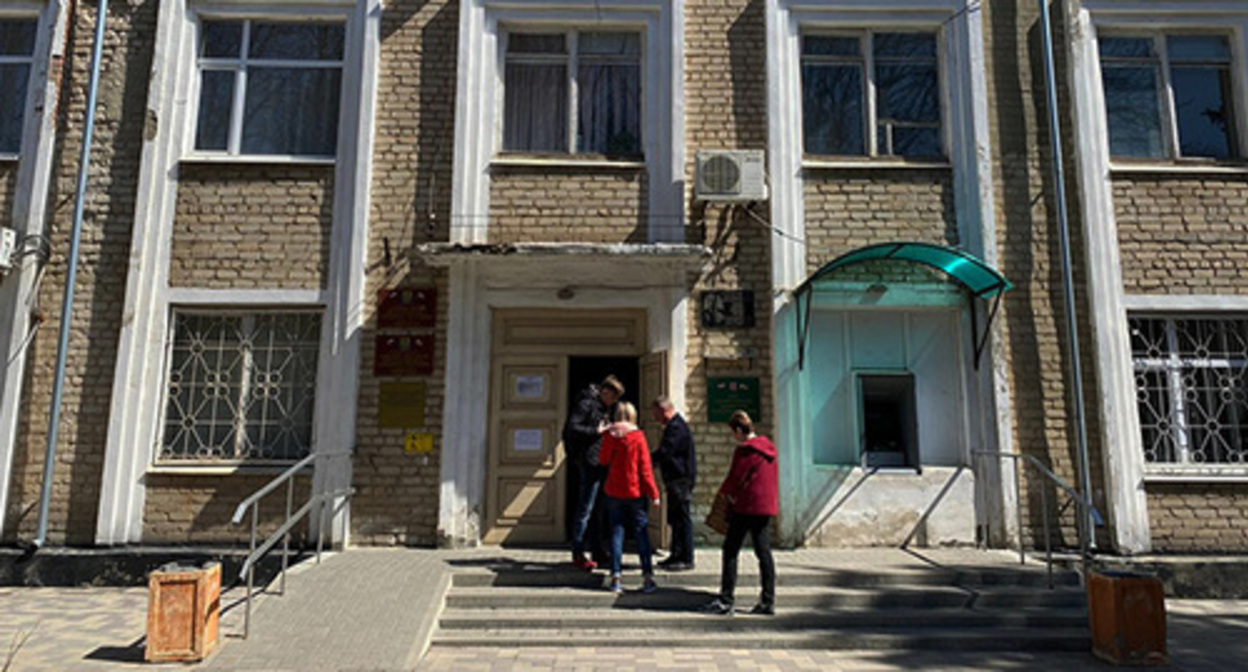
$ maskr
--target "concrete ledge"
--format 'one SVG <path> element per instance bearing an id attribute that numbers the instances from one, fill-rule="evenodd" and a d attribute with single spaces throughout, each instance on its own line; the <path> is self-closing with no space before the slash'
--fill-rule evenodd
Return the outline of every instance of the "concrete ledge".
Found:
<path id="1" fill-rule="evenodd" d="M 0 548 L 0 586 L 50 587 L 95 586 L 145 586 L 149 572 L 171 562 L 191 564 L 213 561 L 221 562 L 223 588 L 234 584 L 247 553 L 244 549 L 188 546 L 184 547 L 50 548 L 41 549 L 33 555 L 20 548 Z M 256 568 L 256 586 L 263 586 L 280 571 L 281 555 L 280 550 L 268 555 Z M 292 552 L 291 566 L 298 561 L 299 556 Z"/>

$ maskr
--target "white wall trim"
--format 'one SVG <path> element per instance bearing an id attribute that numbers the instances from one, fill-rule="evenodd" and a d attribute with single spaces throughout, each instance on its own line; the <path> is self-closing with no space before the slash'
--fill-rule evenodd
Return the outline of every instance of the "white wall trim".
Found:
<path id="1" fill-rule="evenodd" d="M 147 113 L 157 128 L 143 146 L 130 260 L 126 275 L 127 290 L 120 337 L 95 542 L 104 546 L 142 541 L 146 472 L 152 467 L 164 397 L 162 386 L 170 305 L 237 306 L 325 305 L 315 418 L 314 449 L 341 453 L 340 444 L 354 442 L 355 389 L 358 384 L 358 330 L 362 317 L 368 178 L 371 162 L 372 125 L 380 10 L 377 0 L 360 3 L 346 16 L 347 62 L 340 108 L 338 155 L 328 285 L 330 290 L 240 290 L 170 289 L 168 279 L 180 162 L 193 134 L 193 93 L 197 85 L 195 12 L 216 7 L 184 0 L 173 0 L 160 5 Z M 325 479 L 334 488 L 343 478 L 350 483 L 349 459 Z M 334 541 L 345 540 L 346 507 L 334 525 Z M 283 16 L 300 15 L 293 2 L 284 4 Z M 229 3 L 232 8 L 256 8 L 256 3 Z M 298 7 L 334 4 L 313 1 Z"/>
<path id="2" fill-rule="evenodd" d="M 564 273 L 549 273 L 552 287 L 535 286 L 524 273 L 515 273 L 516 267 L 559 262 L 538 260 L 464 259 L 452 261 L 449 271 L 446 383 L 447 400 L 444 413 L 438 534 L 440 546 L 457 548 L 478 546 L 484 524 L 484 494 L 487 464 L 489 394 L 492 341 L 492 310 L 503 308 L 569 309 L 634 308 L 646 310 L 648 319 L 647 350 L 669 350 L 669 388 L 674 402 L 681 408 L 687 379 L 686 361 L 688 296 L 681 265 L 645 264 L 642 271 L 652 282 L 650 288 L 625 292 L 609 285 L 581 288 L 569 300 L 556 297 Z M 564 260 L 576 268 L 585 268 L 586 260 Z M 626 278 L 619 279 L 623 287 L 629 284 Z"/>
<path id="3" fill-rule="evenodd" d="M 1136 295 L 1128 294 L 1123 296 L 1123 306 L 1128 311 L 1155 312 L 1248 312 L 1248 296 L 1238 295 Z"/>
<path id="4" fill-rule="evenodd" d="M 317 397 L 314 418 L 315 452 L 333 455 L 353 452 L 356 446 L 356 426 L 360 373 L 361 335 L 365 319 L 370 193 L 376 125 L 376 98 L 380 68 L 382 0 L 362 0 L 347 24 L 347 60 L 344 68 L 352 85 L 344 96 L 339 128 L 338 165 L 335 183 L 326 311 L 318 369 Z M 312 486 L 316 493 L 349 487 L 353 479 L 351 459 L 332 459 L 318 465 Z M 350 501 L 338 507 L 331 529 L 334 544 L 349 544 Z"/>
<path id="5" fill-rule="evenodd" d="M 1064 0 L 1070 53 L 1068 72 L 1075 125 L 1074 157 L 1079 185 L 1081 212 L 1086 244 L 1087 294 L 1090 307 L 1096 377 L 1102 390 L 1095 403 L 1099 409 L 1107 502 L 1116 550 L 1129 554 L 1145 553 L 1152 547 L 1144 483 L 1144 461 L 1133 380 L 1131 353 L 1109 164 L 1109 147 L 1097 44 L 1093 17 L 1080 0 Z"/>
<path id="6" fill-rule="evenodd" d="M 460 43 L 457 80 L 456 123 L 450 243 L 482 243 L 488 241 L 491 163 L 509 163 L 507 157 L 496 158 L 501 141 L 502 88 L 500 38 L 503 25 L 563 25 L 581 28 L 598 24 L 645 27 L 645 39 L 642 124 L 644 163 L 648 176 L 649 242 L 683 242 L 685 146 L 684 129 L 684 68 L 683 1 L 639 0 L 567 0 L 552 2 L 490 2 L 486 0 L 466 0 L 461 6 L 459 32 Z M 680 227 L 665 223 L 672 219 L 680 221 Z"/>
<path id="7" fill-rule="evenodd" d="M 43 3 L 19 3 L 2 11 L 3 16 L 39 16 L 39 25 L 28 97 L 26 103 L 22 144 L 23 156 L 18 165 L 14 200 L 11 213 L 0 213 L 0 219 L 19 232 L 19 238 L 44 233 L 49 216 L 48 201 L 56 139 L 56 116 L 59 81 L 51 77 L 51 63 L 62 59 L 65 53 L 68 22 L 67 0 Z M 26 347 L 14 356 L 15 351 L 26 339 L 32 326 L 28 300 L 36 289 L 34 283 L 39 266 L 34 256 L 28 256 L 6 277 L 0 278 L 0 316 L 12 316 L 6 327 L 0 330 L 0 392 L 0 532 L 6 529 L 4 516 L 7 511 L 13 459 L 16 451 L 26 369 Z"/>

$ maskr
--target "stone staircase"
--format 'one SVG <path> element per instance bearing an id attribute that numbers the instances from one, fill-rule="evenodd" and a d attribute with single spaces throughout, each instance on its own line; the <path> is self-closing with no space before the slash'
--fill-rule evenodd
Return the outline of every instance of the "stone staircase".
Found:
<path id="1" fill-rule="evenodd" d="M 625 585 L 632 589 L 617 597 L 606 589 L 606 574 L 575 571 L 558 553 L 545 558 L 499 557 L 455 568 L 432 644 L 436 647 L 510 647 L 631 646 L 752 649 L 773 648 L 1020 651 L 1025 650 L 1089 650 L 1085 596 L 1077 574 L 1055 570 L 1053 590 L 1042 566 L 1012 564 L 997 554 L 982 554 L 991 562 L 947 564 L 889 549 L 874 553 L 889 560 L 872 561 L 871 552 L 859 553 L 840 563 L 836 553 L 778 552 L 777 614 L 773 617 L 748 615 L 759 589 L 754 560 L 747 550 L 743 555 L 737 594 L 739 613 L 734 617 L 701 614 L 698 608 L 715 597 L 719 580 L 718 555 L 709 551 L 700 555 L 696 572 L 656 574 L 660 589 L 651 595 L 641 594 L 639 571 L 625 567 Z"/>

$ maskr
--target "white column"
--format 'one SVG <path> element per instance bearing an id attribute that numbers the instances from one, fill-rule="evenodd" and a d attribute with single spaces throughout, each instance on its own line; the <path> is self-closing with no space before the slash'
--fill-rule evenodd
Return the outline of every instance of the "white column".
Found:
<path id="1" fill-rule="evenodd" d="M 1123 553 L 1142 553 L 1152 549 L 1144 481 L 1144 458 L 1138 421 L 1127 317 L 1123 301 L 1123 283 L 1109 167 L 1109 148 L 1095 31 L 1090 16 L 1079 0 L 1066 0 L 1067 33 L 1070 53 L 1068 74 L 1075 121 L 1074 155 L 1077 169 L 1082 219 L 1086 244 L 1087 293 L 1091 316 L 1095 369 L 1101 395 L 1097 396 L 1100 424 L 1108 514 L 1116 550 Z"/>

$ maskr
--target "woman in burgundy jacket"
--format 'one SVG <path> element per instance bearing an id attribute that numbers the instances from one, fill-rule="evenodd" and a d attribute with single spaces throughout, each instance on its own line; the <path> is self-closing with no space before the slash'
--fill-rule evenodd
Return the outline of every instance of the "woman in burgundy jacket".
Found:
<path id="1" fill-rule="evenodd" d="M 775 606 L 775 568 L 770 543 L 770 528 L 772 520 L 778 513 L 778 485 L 777 450 L 769 439 L 755 434 L 752 421 L 745 411 L 737 410 L 728 422 L 738 446 L 734 453 L 730 470 L 719 491 L 731 500 L 729 524 L 722 549 L 722 567 L 720 596 L 706 607 L 706 611 L 726 615 L 734 614 L 734 593 L 737 576 L 737 559 L 746 534 L 750 535 L 755 554 L 759 563 L 762 587 L 759 603 L 751 609 L 752 614 L 773 615 Z"/>
<path id="2" fill-rule="evenodd" d="M 651 502 L 658 506 L 660 496 L 653 474 L 649 448 L 644 433 L 636 426 L 637 416 L 635 407 L 629 402 L 620 402 L 616 411 L 615 422 L 604 435 L 600 453 L 600 463 L 609 469 L 604 485 L 611 528 L 612 570 L 610 589 L 618 594 L 623 592 L 621 581 L 621 562 L 625 525 L 629 526 L 635 537 L 644 578 L 642 591 L 651 594 L 657 589 L 653 577 L 652 554 L 648 533 L 648 509 Z"/>

